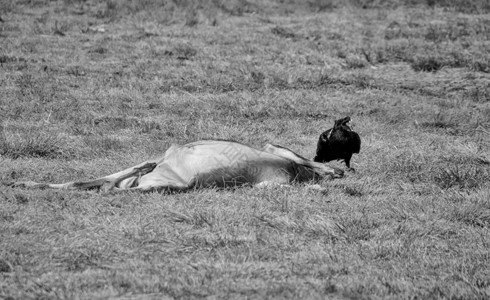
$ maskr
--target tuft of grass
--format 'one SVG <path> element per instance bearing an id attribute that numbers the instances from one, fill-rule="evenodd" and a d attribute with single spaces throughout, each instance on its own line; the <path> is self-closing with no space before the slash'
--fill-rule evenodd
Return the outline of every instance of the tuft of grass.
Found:
<path id="1" fill-rule="evenodd" d="M 464 97 L 467 98 L 472 101 L 477 103 L 481 103 L 490 102 L 490 83 L 486 86 L 482 85 L 469 87 L 464 93 Z"/>
<path id="2" fill-rule="evenodd" d="M 436 184 L 440 187 L 444 189 L 454 188 L 463 189 L 476 189 L 481 188 L 487 185 L 490 180 L 490 173 L 486 167 L 480 166 L 467 166 L 453 165 L 448 167 L 443 168 L 439 168 L 439 170 L 434 172 L 433 179 Z"/>
<path id="3" fill-rule="evenodd" d="M 490 73 L 490 60 L 487 56 L 487 58 L 483 58 L 472 60 L 468 63 L 470 69 L 474 71 L 488 73 Z"/>
<path id="4" fill-rule="evenodd" d="M 104 153 L 112 151 L 119 151 L 125 148 L 125 144 L 118 138 L 102 135 L 91 135 L 87 136 L 83 136 L 83 140 L 84 144 L 90 148 L 92 152 L 100 153 Z"/>
<path id="5" fill-rule="evenodd" d="M 307 2 L 309 6 L 312 11 L 320 12 L 331 11 L 336 8 L 342 3 L 336 0 L 314 0 L 312 1 L 307 1 Z"/>
<path id="6" fill-rule="evenodd" d="M 360 69 L 365 68 L 368 64 L 366 60 L 361 58 L 357 56 L 348 56 L 345 61 L 347 70 L 348 69 Z"/>
<path id="7" fill-rule="evenodd" d="M 449 217 L 450 219 L 467 224 L 471 226 L 481 227 L 486 228 L 490 228 L 490 209 L 487 204 L 479 204 L 467 205 L 459 207 L 455 207 L 451 213 Z"/>
<path id="8" fill-rule="evenodd" d="M 397 21 L 393 21 L 385 28 L 384 33 L 384 39 L 389 40 L 398 39 L 402 37 L 404 37 L 402 29 L 402 25 Z"/>
<path id="9" fill-rule="evenodd" d="M 453 135 L 465 135 L 474 134 L 479 127 L 481 122 L 479 119 L 481 118 L 485 120 L 485 115 L 472 115 L 468 112 L 463 110 L 453 110 L 455 109 L 447 110 L 443 109 L 429 117 L 427 121 L 422 122 L 419 124 L 421 128 L 430 129 L 436 131 L 444 130 L 446 134 Z"/>
<path id="10" fill-rule="evenodd" d="M 295 38 L 296 36 L 296 34 L 290 30 L 279 26 L 276 26 L 272 28 L 271 31 L 273 34 L 283 38 Z"/>
<path id="11" fill-rule="evenodd" d="M 96 12 L 96 18 L 101 19 L 105 19 L 107 18 L 112 20 L 116 18 L 120 12 L 121 8 L 122 7 L 118 5 L 118 1 L 112 0 L 105 0 L 101 3 L 105 4 Z"/>
<path id="12" fill-rule="evenodd" d="M 40 132 L 33 128 L 26 130 L 16 133 L 6 132 L 6 129 L 1 130 L 0 135 L 0 156 L 3 156 L 15 159 L 30 157 L 35 157 L 51 159 L 71 157 L 71 154 L 64 150 L 62 146 L 62 140 L 58 134 Z"/>
<path id="13" fill-rule="evenodd" d="M 12 272 L 12 268 L 13 269 L 10 263 L 9 262 L 5 260 L 0 258 L 0 273 L 8 273 Z"/>
<path id="14" fill-rule="evenodd" d="M 490 12 L 490 3 L 485 0 L 471 0 L 467 1 L 461 0 L 427 0 L 427 5 L 434 7 L 440 7 L 444 8 L 458 12 L 470 14 L 484 14 Z"/>
<path id="15" fill-rule="evenodd" d="M 91 53 L 102 54 L 100 55 L 105 54 L 108 52 L 108 49 L 102 46 L 98 46 L 94 47 L 95 48 L 89 50 L 88 52 Z"/>
<path id="16" fill-rule="evenodd" d="M 265 215 L 256 216 L 257 220 L 274 229 L 279 231 L 286 232 L 290 231 L 306 235 L 310 237 L 314 237 L 318 238 L 323 237 L 330 239 L 337 240 L 341 238 L 344 228 L 339 224 L 329 219 L 325 216 L 319 215 L 310 215 L 306 217 L 300 212 L 294 215 L 279 216 Z"/>
<path id="17" fill-rule="evenodd" d="M 159 122 L 151 120 L 145 120 L 140 118 L 129 116 L 118 116 L 108 115 L 96 116 L 88 113 L 86 114 L 79 114 L 69 118 L 71 122 L 70 126 L 74 134 L 79 135 L 90 135 L 103 134 L 109 132 L 117 132 L 128 129 L 134 132 L 146 134 L 160 131 L 163 127 Z"/>
<path id="18" fill-rule="evenodd" d="M 445 67 L 445 62 L 441 57 L 437 56 L 427 55 L 429 56 L 419 56 L 414 58 L 410 65 L 415 71 L 434 72 L 439 71 L 444 65 Z"/>
<path id="19" fill-rule="evenodd" d="M 92 119 L 92 123 L 95 126 L 104 130 L 116 131 L 129 128 L 134 129 L 141 133 L 148 133 L 154 130 L 160 130 L 161 128 L 159 122 L 142 120 L 138 118 L 123 116 L 112 116 L 104 116 Z"/>
<path id="20" fill-rule="evenodd" d="M 105 260 L 103 255 L 105 255 L 104 250 L 108 250 L 95 246 L 81 245 L 78 247 L 74 247 L 60 256 L 56 257 L 56 259 L 63 267 L 66 271 L 75 272 L 81 272 L 91 268 L 97 267 L 100 262 Z"/>
<path id="21" fill-rule="evenodd" d="M 187 43 L 181 43 L 176 45 L 171 49 L 173 50 L 167 50 L 166 49 L 165 54 L 169 56 L 175 56 L 177 59 L 182 60 L 189 60 L 195 56 L 196 56 L 197 52 L 197 51 L 194 47 Z"/>
<path id="22" fill-rule="evenodd" d="M 432 120 L 424 122 L 421 123 L 420 126 L 426 128 L 435 128 L 446 129 L 450 129 L 458 127 L 458 122 L 457 122 L 452 118 L 446 114 L 442 112 L 438 112 L 438 113 L 434 115 Z"/>
<path id="23" fill-rule="evenodd" d="M 363 196 L 364 192 L 363 193 L 362 187 L 352 186 L 345 186 L 344 189 L 344 193 L 347 195 L 354 197 L 359 197 Z"/>
<path id="24" fill-rule="evenodd" d="M 26 103 L 30 102 L 37 106 L 37 109 L 41 109 L 40 105 L 44 105 L 51 102 L 55 99 L 58 90 L 55 84 L 49 74 L 45 74 L 35 75 L 30 72 L 24 72 L 16 78 L 17 93 L 21 101 Z"/>
<path id="25" fill-rule="evenodd" d="M 387 166 L 388 167 L 386 176 L 390 177 L 395 176 L 401 177 L 413 183 L 422 182 L 427 179 L 427 174 L 429 170 L 427 163 L 422 156 L 411 153 L 400 153 L 390 160 Z"/>
<path id="26" fill-rule="evenodd" d="M 412 68 L 415 71 L 436 72 L 445 67 L 459 68 L 460 67 L 467 67 L 470 69 L 475 69 L 474 63 L 473 63 L 462 55 L 462 54 L 456 51 L 449 51 L 451 52 L 426 55 L 419 55 L 414 58 L 409 60 Z M 483 70 L 479 69 L 476 71 L 484 72 L 485 65 L 482 64 Z"/>

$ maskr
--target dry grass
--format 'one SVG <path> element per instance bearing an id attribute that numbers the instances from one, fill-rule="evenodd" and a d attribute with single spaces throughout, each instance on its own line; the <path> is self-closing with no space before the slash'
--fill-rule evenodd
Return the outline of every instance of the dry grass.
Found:
<path id="1" fill-rule="evenodd" d="M 213 1 L 38 1 L 0 2 L 0 52 L 0 180 L 65 181 L 95 177 L 114 172 L 160 154 L 172 144 L 207 138 L 233 139 L 259 147 L 268 141 L 289 147 L 307 157 L 313 157 L 317 136 L 339 117 L 351 115 L 363 141 L 361 153 L 352 160 L 357 172 L 339 180 L 322 182 L 328 193 L 315 192 L 298 185 L 287 189 L 246 187 L 226 190 L 208 190 L 169 195 L 128 193 L 111 195 L 89 192 L 14 189 L 0 185 L 0 299 L 60 298 L 284 298 L 485 299 L 490 297 L 490 105 L 490 8 L 486 0 L 460 1 L 397 0 L 381 1 L 255 1 L 251 0 Z"/>

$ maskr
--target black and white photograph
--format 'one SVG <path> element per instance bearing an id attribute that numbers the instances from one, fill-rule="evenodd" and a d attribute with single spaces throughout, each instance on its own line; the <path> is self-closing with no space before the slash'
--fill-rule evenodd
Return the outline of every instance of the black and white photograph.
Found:
<path id="1" fill-rule="evenodd" d="M 0 299 L 211 299 L 490 299 L 490 0 L 0 0 Z"/>

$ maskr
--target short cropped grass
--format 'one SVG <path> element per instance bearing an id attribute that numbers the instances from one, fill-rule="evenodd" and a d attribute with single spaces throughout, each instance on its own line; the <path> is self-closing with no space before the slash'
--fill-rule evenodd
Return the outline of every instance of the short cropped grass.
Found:
<path id="1" fill-rule="evenodd" d="M 199 298 L 222 299 L 486 299 L 490 297 L 490 8 L 487 0 L 289 1 L 264 0 L 160 1 L 37 0 L 0 2 L 0 181 L 62 182 L 103 176 L 163 154 L 172 143 L 182 144 L 201 139 L 233 139 L 259 148 L 269 142 L 287 147 L 312 159 L 318 136 L 339 117 L 350 116 L 362 140 L 361 154 L 353 156 L 352 165 L 357 171 L 337 180 L 319 182 L 327 191 L 316 191 L 299 184 L 289 187 L 210 189 L 171 194 L 104 193 L 56 190 L 28 190 L 0 185 L 0 299 L 194 299 Z M 344 168 L 343 162 L 330 162 L 334 166 Z"/>

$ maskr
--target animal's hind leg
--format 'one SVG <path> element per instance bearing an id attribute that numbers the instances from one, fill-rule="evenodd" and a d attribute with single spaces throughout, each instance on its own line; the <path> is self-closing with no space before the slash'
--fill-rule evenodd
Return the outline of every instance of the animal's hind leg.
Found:
<path id="1" fill-rule="evenodd" d="M 159 192 L 175 192 L 184 191 L 197 186 L 198 184 L 198 180 L 193 172 L 186 172 L 171 164 L 169 166 L 168 162 L 162 162 L 151 172 L 141 177 L 137 182 L 136 186 L 126 187 L 122 188 L 116 186 L 112 189 L 115 191 L 127 191 L 150 192 L 156 191 Z"/>
<path id="2" fill-rule="evenodd" d="M 157 165 L 156 163 L 147 163 L 143 165 L 135 167 L 129 172 L 121 175 L 110 180 L 106 180 L 101 184 L 103 185 L 98 187 L 102 188 L 106 192 L 111 190 L 112 189 L 117 186 L 124 180 L 133 177 L 137 177 L 138 182 L 142 175 L 143 176 L 153 171 Z"/>
<path id="3" fill-rule="evenodd" d="M 156 167 L 157 163 L 153 162 L 145 162 L 138 165 L 116 173 L 100 178 L 94 180 L 84 181 L 70 182 L 58 184 L 48 183 L 39 183 L 31 181 L 19 182 L 14 182 L 6 184 L 13 187 L 36 188 L 70 189 L 79 189 L 84 190 L 100 188 L 105 185 L 110 188 L 116 185 L 122 181 L 128 178 L 135 176 L 142 176 L 149 173 Z"/>
<path id="4" fill-rule="evenodd" d="M 49 187 L 49 184 L 43 183 L 39 183 L 32 181 L 24 181 L 20 182 L 3 182 L 2 184 L 6 185 L 7 186 L 13 187 L 30 188 L 40 188 L 40 189 Z"/>
<path id="5" fill-rule="evenodd" d="M 133 177 L 138 176 L 138 178 L 153 171 L 157 164 L 153 162 L 146 162 L 144 163 L 120 172 L 101 178 L 89 181 L 73 182 L 69 188 L 80 189 L 84 190 L 88 189 L 97 188 L 104 188 L 104 191 L 108 191 L 119 184 L 123 180 Z M 47 185 L 51 188 L 52 186 Z"/>

